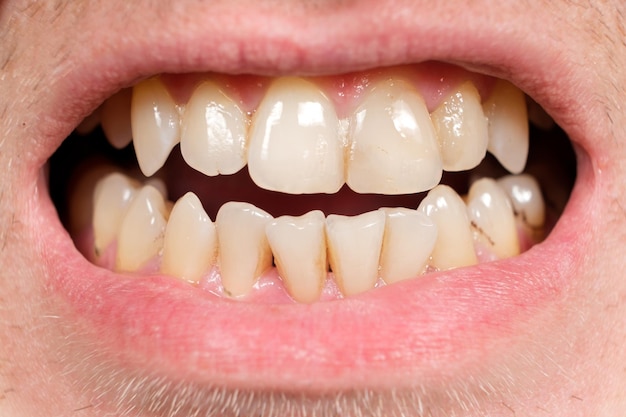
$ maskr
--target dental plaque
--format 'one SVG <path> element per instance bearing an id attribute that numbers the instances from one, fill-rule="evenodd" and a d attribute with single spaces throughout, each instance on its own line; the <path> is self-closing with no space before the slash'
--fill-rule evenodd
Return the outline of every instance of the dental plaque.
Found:
<path id="1" fill-rule="evenodd" d="M 267 77 L 206 74 L 156 76 L 123 90 L 104 102 L 77 130 L 100 132 L 108 141 L 108 154 L 134 155 L 137 160 L 127 164 L 100 157 L 90 160 L 92 175 L 81 175 L 76 188 L 90 192 L 72 193 L 70 207 L 79 207 L 91 215 L 70 214 L 70 229 L 77 247 L 92 263 L 122 274 L 125 280 L 168 275 L 217 296 L 249 302 L 315 302 L 351 297 L 408 279 L 422 279 L 429 274 L 517 256 L 543 240 L 552 226 L 538 181 L 526 169 L 530 143 L 527 97 L 510 83 L 439 64 L 440 77 L 424 76 L 434 70 L 419 65 L 329 77 Z"/>

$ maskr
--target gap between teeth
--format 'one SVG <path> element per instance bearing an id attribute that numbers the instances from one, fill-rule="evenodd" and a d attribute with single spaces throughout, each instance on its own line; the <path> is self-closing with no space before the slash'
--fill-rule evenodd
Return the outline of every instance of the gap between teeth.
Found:
<path id="1" fill-rule="evenodd" d="M 418 276 L 429 271 L 450 269 L 517 255 L 521 250 L 520 237 L 541 240 L 537 233 L 545 220 L 545 206 L 537 182 L 528 175 L 511 175 L 498 180 L 483 178 L 473 183 L 466 198 L 468 204 L 450 187 L 440 184 L 430 191 L 417 209 L 383 208 L 356 216 L 325 215 L 320 211 L 312 211 L 302 216 L 283 216 L 276 218 L 250 203 L 230 202 L 223 205 L 213 222 L 205 212 L 199 199 L 190 191 L 173 204 L 167 200 L 163 184 L 143 185 L 119 173 L 113 173 L 100 180 L 93 193 L 93 227 L 96 259 L 113 246 L 116 252 L 113 269 L 120 271 L 157 271 L 198 284 L 218 270 L 223 293 L 235 297 L 249 295 L 258 281 L 275 264 L 286 291 L 296 301 L 307 303 L 319 300 L 328 279 L 332 279 L 343 296 L 349 296 L 369 290 L 382 282 L 389 284 Z"/>

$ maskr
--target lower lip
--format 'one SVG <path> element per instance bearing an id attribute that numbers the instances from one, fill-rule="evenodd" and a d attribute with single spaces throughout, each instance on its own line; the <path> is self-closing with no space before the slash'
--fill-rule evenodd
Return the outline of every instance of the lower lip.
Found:
<path id="1" fill-rule="evenodd" d="M 518 257 L 447 272 L 442 272 L 384 287 L 344 300 L 306 305 L 244 303 L 221 298 L 169 277 L 120 275 L 90 264 L 76 249 L 60 222 L 47 193 L 42 193 L 33 217 L 42 221 L 38 236 L 45 244 L 41 254 L 48 271 L 49 286 L 59 298 L 64 299 L 76 315 L 89 324 L 89 337 L 115 360 L 174 379 L 183 379 L 213 386 L 256 389 L 300 390 L 378 388 L 410 386 L 417 376 L 423 381 L 440 379 L 442 375 L 456 375 L 467 366 L 483 362 L 510 338 L 541 309 L 558 301 L 563 295 L 571 276 L 576 276 L 576 262 L 585 249 L 576 241 L 587 203 L 584 197 L 592 188 L 592 176 L 584 158 L 578 168 L 578 179 L 567 208 L 547 240 Z M 45 181 L 41 175 L 38 186 L 46 190 Z"/>

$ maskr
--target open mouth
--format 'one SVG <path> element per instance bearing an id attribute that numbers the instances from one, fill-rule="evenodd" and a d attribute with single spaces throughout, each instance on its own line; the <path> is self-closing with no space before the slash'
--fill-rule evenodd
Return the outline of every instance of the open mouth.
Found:
<path id="1" fill-rule="evenodd" d="M 117 39 L 115 58 L 84 59 L 56 87 L 55 102 L 67 102 L 68 115 L 47 120 L 62 120 L 29 156 L 33 188 L 50 189 L 33 205 L 31 218 L 47 223 L 33 234 L 46 245 L 35 245 L 46 267 L 47 289 L 67 309 L 54 316 L 72 318 L 68 333 L 85 378 L 76 378 L 102 402 L 112 399 L 116 407 L 169 415 L 316 415 L 314 411 L 292 411 L 304 401 L 323 415 L 367 415 L 340 408 L 357 397 L 365 408 L 380 400 L 383 415 L 427 415 L 426 411 L 407 411 L 411 397 L 432 410 L 460 410 L 478 396 L 509 390 L 511 372 L 542 355 L 541 346 L 531 343 L 530 332 L 565 293 L 585 246 L 577 244 L 594 188 L 595 145 L 588 140 L 589 126 L 571 121 L 585 112 L 574 107 L 576 92 L 564 66 L 555 66 L 536 38 L 515 39 L 525 54 L 509 52 L 508 33 L 486 37 L 463 26 L 441 30 L 424 24 L 405 23 L 381 33 L 351 26 L 339 27 L 328 47 L 314 40 L 324 22 L 291 32 L 300 38 L 228 32 L 216 52 L 198 53 L 212 41 L 205 27 L 178 31 L 176 42 L 161 33 L 143 33 L 137 46 Z M 430 40 L 423 45 L 396 45 L 394 36 Z M 277 410 L 259 410 L 257 399 L 269 400 Z M 266 12 L 289 28 L 287 17 Z M 192 393 L 179 404 L 180 392 Z M 145 47 L 160 44 L 159 53 Z M 521 344 L 525 352 L 509 353 Z"/>
<path id="2" fill-rule="evenodd" d="M 574 181 L 576 160 L 568 140 L 541 109 L 510 83 L 443 64 L 425 64 L 314 78 L 234 76 L 214 74 L 169 75 L 151 78 L 115 94 L 78 128 L 84 134 L 67 141 L 51 159 L 50 174 L 58 207 L 83 255 L 94 263 L 116 272 L 134 273 L 134 279 L 159 273 L 184 280 L 215 295 L 262 303 L 327 301 L 358 294 L 386 285 L 432 273 L 516 256 L 544 240 L 561 214 Z M 532 140 L 529 134 L 528 106 L 534 120 Z"/>

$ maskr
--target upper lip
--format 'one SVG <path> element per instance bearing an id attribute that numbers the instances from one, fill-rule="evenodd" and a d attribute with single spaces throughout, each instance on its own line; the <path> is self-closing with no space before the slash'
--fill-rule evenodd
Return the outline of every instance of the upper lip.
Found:
<path id="1" fill-rule="evenodd" d="M 101 343 L 108 344 L 113 356 L 122 360 L 140 357 L 137 362 L 165 373 L 213 384 L 259 386 L 288 389 L 353 388 L 377 375 L 376 385 L 387 387 L 406 382 L 406 375 L 420 375 L 423 380 L 434 380 L 440 375 L 478 360 L 481 350 L 508 336 L 517 321 L 529 319 L 531 311 L 559 296 L 565 276 L 564 265 L 548 265 L 544 259 L 562 259 L 580 248 L 563 248 L 552 241 L 566 239 L 565 227 L 558 227 L 541 252 L 533 249 L 519 258 L 436 275 L 428 279 L 397 285 L 330 305 L 264 306 L 238 304 L 188 295 L 189 288 L 162 278 L 119 282 L 116 275 L 87 265 L 56 226 L 43 236 L 56 244 L 47 250 L 46 259 L 67 259 L 65 263 L 50 261 L 51 285 L 97 328 L 110 329 Z M 104 46 L 115 46 L 110 55 L 92 56 L 78 49 L 67 63 L 69 71 L 56 87 L 59 101 L 76 110 L 61 116 L 61 108 L 49 110 L 62 122 L 37 151 L 35 165 L 41 166 L 79 121 L 116 90 L 156 73 L 217 72 L 279 74 L 322 74 L 428 60 L 455 62 L 513 81 L 543 105 L 558 122 L 570 120 L 575 93 L 566 62 L 555 66 L 557 46 L 546 45 L 531 35 L 521 37 L 523 22 L 510 21 L 509 31 L 472 26 L 462 18 L 450 25 L 432 24 L 430 13 L 393 15 L 386 7 L 379 16 L 356 6 L 339 7 L 335 14 L 313 15 L 302 25 L 303 17 L 263 8 L 242 11 L 224 5 L 217 15 L 202 6 L 188 11 L 196 24 L 182 25 L 176 13 L 149 24 L 166 30 L 144 30 L 143 22 L 133 21 L 138 27 L 125 33 L 110 29 L 98 35 Z M 590 147 L 580 126 L 563 127 L 584 147 Z M 546 85 L 562 87 L 562 96 L 549 96 Z M 83 300 L 97 293 L 103 295 L 97 305 Z M 393 18 L 393 24 L 375 25 L 384 18 Z M 124 342 L 132 336 L 138 341 L 132 348 Z M 566 214 L 573 218 L 581 214 L 571 207 Z M 535 263 L 535 271 L 528 271 L 527 262 Z M 340 24 L 347 15 L 354 24 Z M 136 34 L 132 43 L 121 38 Z M 471 360 L 454 362 L 460 356 Z M 354 375 L 364 377 L 356 383 Z"/>

